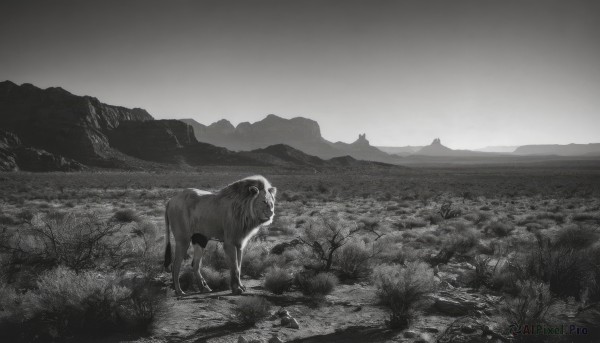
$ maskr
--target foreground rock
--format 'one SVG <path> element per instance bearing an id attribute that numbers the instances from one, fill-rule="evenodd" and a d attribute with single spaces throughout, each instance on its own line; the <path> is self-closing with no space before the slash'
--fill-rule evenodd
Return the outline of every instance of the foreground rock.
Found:
<path id="1" fill-rule="evenodd" d="M 502 334 L 495 332 L 487 325 L 475 318 L 470 316 L 466 316 L 457 319 L 447 327 L 447 329 L 438 337 L 437 342 L 442 343 L 493 343 L 510 342 L 510 339 Z"/>

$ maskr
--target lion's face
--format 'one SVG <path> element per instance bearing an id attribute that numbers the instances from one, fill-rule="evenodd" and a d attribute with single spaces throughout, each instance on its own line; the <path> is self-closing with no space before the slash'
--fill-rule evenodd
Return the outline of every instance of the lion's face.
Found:
<path id="1" fill-rule="evenodd" d="M 275 202 L 276 188 L 273 187 L 266 190 L 258 190 L 255 186 L 253 191 L 256 195 L 253 208 L 255 216 L 260 220 L 261 224 L 268 224 L 272 221 L 274 214 L 274 206 Z"/>

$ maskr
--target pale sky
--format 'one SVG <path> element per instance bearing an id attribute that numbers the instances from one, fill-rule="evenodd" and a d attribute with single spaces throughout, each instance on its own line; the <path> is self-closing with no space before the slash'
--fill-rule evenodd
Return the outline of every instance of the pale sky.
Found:
<path id="1" fill-rule="evenodd" d="M 164 1 L 140 0 L 100 1 L 1 1 L 0 6 L 0 80 L 10 80 L 19 84 L 26 82 L 42 87 L 59 86 L 77 95 L 92 95 L 109 104 L 145 108 L 156 118 L 193 118 L 206 125 L 223 118 L 235 123 L 260 120 L 270 113 L 289 118 L 301 116 L 317 120 L 327 140 L 351 142 L 364 132 L 373 145 L 399 146 L 429 144 L 436 136 L 453 149 L 544 143 L 600 143 L 600 7 L 600 1 L 505 0 L 499 1 L 424 1 L 279 0 L 269 1 Z"/>

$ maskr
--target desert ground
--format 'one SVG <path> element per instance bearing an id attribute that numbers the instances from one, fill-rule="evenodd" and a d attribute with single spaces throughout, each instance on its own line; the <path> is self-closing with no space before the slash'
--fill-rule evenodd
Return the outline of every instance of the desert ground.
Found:
<path id="1" fill-rule="evenodd" d="M 186 172 L 158 172 L 0 173 L 0 341 L 193 342 L 600 342 L 600 163 L 596 162 L 571 162 L 493 166 L 438 166 L 347 171 L 324 171 L 265 168 L 214 167 Z M 265 175 L 278 190 L 274 223 L 262 230 L 246 249 L 241 273 L 248 292 L 234 297 L 228 289 L 228 272 L 220 242 L 209 241 L 201 271 L 214 292 L 201 293 L 192 278 L 190 249 L 181 278 L 186 295 L 176 298 L 169 273 L 164 271 L 164 204 L 177 192 L 187 187 L 215 191 L 238 179 L 255 174 Z"/>

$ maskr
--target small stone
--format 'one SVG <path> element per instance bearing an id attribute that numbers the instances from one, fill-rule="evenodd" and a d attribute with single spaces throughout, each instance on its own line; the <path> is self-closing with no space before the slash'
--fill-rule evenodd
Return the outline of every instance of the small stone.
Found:
<path id="1" fill-rule="evenodd" d="M 281 318 L 281 326 L 285 326 L 284 327 L 289 325 L 291 321 L 292 318 L 288 316 L 286 316 Z"/>
<path id="2" fill-rule="evenodd" d="M 248 342 L 244 337 L 240 336 L 239 335 L 238 340 L 237 342 L 240 343 L 248 343 Z"/>
<path id="3" fill-rule="evenodd" d="M 405 338 L 414 338 L 418 336 L 418 334 L 414 331 L 412 331 L 408 330 L 410 331 L 405 331 L 403 335 L 404 335 Z"/>
<path id="4" fill-rule="evenodd" d="M 289 328 L 290 327 L 294 329 L 299 329 L 299 324 L 295 318 L 291 318 L 291 320 L 289 324 Z"/>

